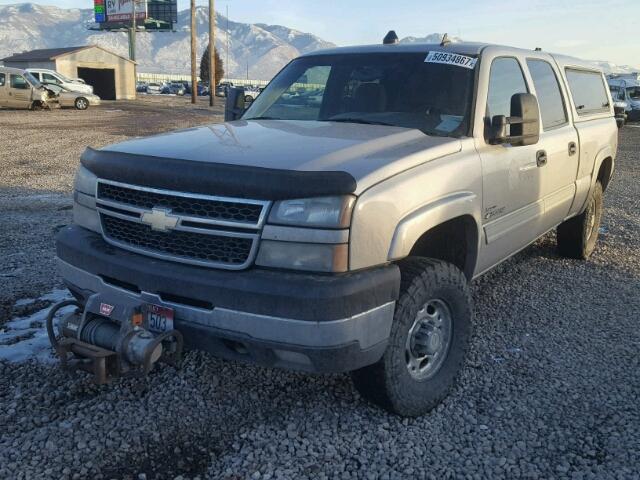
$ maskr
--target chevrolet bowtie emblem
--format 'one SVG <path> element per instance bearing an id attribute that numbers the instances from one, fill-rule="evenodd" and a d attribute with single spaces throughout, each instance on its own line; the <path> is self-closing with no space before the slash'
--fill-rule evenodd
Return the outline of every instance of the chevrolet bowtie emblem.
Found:
<path id="1" fill-rule="evenodd" d="M 152 230 L 164 232 L 174 229 L 177 225 L 180 217 L 170 215 L 171 211 L 170 209 L 154 208 L 150 211 L 147 211 L 142 214 L 141 219 L 142 223 L 151 226 Z"/>

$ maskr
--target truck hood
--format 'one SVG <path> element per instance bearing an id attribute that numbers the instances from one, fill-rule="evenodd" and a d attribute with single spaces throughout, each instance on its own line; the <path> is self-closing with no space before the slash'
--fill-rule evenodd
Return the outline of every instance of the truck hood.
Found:
<path id="1" fill-rule="evenodd" d="M 356 181 L 356 194 L 389 177 L 426 162 L 460 151 L 462 142 L 453 138 L 428 136 L 419 130 L 396 127 L 329 122 L 265 120 L 250 120 L 203 126 L 124 142 L 106 147 L 100 151 L 138 156 L 184 160 L 203 165 L 215 164 L 301 172 L 346 172 Z"/>

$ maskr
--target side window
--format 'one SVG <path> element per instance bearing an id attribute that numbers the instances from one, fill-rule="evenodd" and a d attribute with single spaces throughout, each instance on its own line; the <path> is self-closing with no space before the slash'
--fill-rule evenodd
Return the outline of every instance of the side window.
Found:
<path id="1" fill-rule="evenodd" d="M 572 69 L 567 68 L 566 74 L 572 96 L 578 115 L 582 116 L 594 113 L 606 111 L 610 108 L 609 101 L 604 81 L 601 74 L 596 72 Z"/>
<path id="2" fill-rule="evenodd" d="M 498 115 L 502 115 L 509 117 L 511 113 L 511 99 L 514 94 L 521 93 L 528 93 L 527 85 L 521 68 L 519 62 L 514 58 L 508 57 L 494 59 L 491 67 L 487 106 L 487 114 L 488 118 Z"/>
<path id="3" fill-rule="evenodd" d="M 5 74 L 4 73 L 0 73 L 0 87 L 1 87 L 5 86 L 6 78 Z"/>
<path id="4" fill-rule="evenodd" d="M 568 120 L 564 101 L 557 78 L 550 64 L 547 61 L 530 59 L 527 64 L 532 77 L 538 100 L 544 129 L 546 130 L 566 124 Z"/>
<path id="5" fill-rule="evenodd" d="M 10 77 L 10 86 L 11 88 L 20 89 L 29 89 L 30 87 L 25 78 L 21 75 L 17 75 L 11 74 Z"/>
<path id="6" fill-rule="evenodd" d="M 47 83 L 60 84 L 61 82 L 54 76 L 50 74 L 46 73 L 42 73 L 42 81 L 43 83 Z"/>

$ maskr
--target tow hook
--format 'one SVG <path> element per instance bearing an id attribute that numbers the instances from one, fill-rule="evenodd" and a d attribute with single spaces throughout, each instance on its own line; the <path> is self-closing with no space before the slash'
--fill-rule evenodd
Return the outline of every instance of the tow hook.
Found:
<path id="1" fill-rule="evenodd" d="M 54 305 L 47 316 L 46 325 L 49 341 L 60 359 L 62 368 L 68 371 L 82 370 L 92 374 L 94 382 L 98 384 L 106 384 L 120 377 L 140 377 L 149 374 L 156 363 L 163 362 L 178 368 L 181 362 L 184 342 L 181 333 L 176 330 L 156 334 L 144 328 L 134 319 L 130 322 L 117 322 L 109 318 L 87 312 L 80 303 L 74 300 L 67 300 Z M 69 306 L 76 306 L 75 310 L 64 315 L 59 322 L 56 334 L 54 323 L 56 313 Z"/>

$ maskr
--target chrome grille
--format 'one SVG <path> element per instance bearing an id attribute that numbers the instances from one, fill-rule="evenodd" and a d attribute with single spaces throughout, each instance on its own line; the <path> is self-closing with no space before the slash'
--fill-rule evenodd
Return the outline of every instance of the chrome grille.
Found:
<path id="1" fill-rule="evenodd" d="M 220 220 L 230 222 L 237 222 L 245 224 L 255 224 L 259 222 L 263 207 L 261 204 L 251 204 L 243 202 L 225 201 L 210 199 L 189 197 L 174 194 L 160 193 L 156 191 L 142 190 L 106 183 L 100 183 L 98 189 L 98 197 L 101 199 L 121 203 L 145 209 L 151 209 L 155 207 L 164 207 L 170 209 L 172 213 L 214 220 Z"/>
<path id="2" fill-rule="evenodd" d="M 270 202 L 262 201 L 189 194 L 124 184 L 99 179 L 96 194 L 97 209 L 100 213 L 103 235 L 106 241 L 122 248 L 158 258 L 185 263 L 227 269 L 242 269 L 250 266 L 256 255 L 260 234 Z"/>

